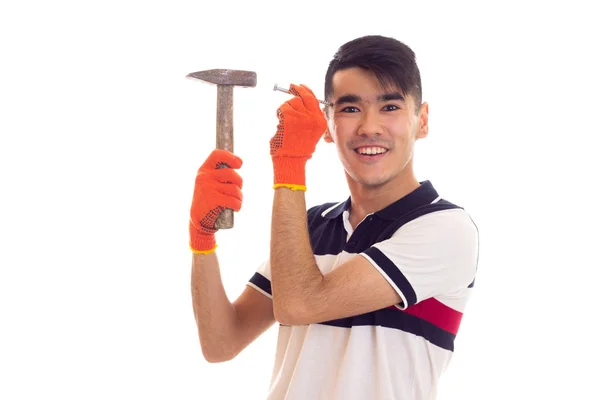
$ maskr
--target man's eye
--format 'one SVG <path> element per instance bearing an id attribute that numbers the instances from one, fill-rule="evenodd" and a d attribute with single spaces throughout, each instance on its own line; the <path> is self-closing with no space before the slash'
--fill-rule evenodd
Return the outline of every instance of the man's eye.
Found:
<path id="1" fill-rule="evenodd" d="M 384 110 L 387 111 L 393 111 L 401 109 L 398 106 L 394 105 L 390 105 L 392 104 L 384 106 Z"/>
<path id="2" fill-rule="evenodd" d="M 346 107 L 340 111 L 345 112 L 352 113 L 360 111 L 358 109 L 358 108 L 350 106 L 351 107 Z"/>

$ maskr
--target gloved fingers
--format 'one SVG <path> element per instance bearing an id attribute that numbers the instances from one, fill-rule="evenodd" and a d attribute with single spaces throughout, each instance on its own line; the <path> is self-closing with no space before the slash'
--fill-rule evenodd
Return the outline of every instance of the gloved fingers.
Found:
<path id="1" fill-rule="evenodd" d="M 288 115 L 292 113 L 299 114 L 306 114 L 306 108 L 303 101 L 301 97 L 295 97 L 288 100 L 281 105 L 279 109 L 284 114 Z"/>
<path id="2" fill-rule="evenodd" d="M 291 83 L 288 90 L 291 91 L 289 92 L 295 96 L 301 97 L 300 96 L 300 94 L 297 89 L 298 85 Z"/>
<path id="3" fill-rule="evenodd" d="M 202 165 L 200 169 L 213 169 L 217 168 L 221 164 L 227 164 L 231 168 L 237 169 L 241 168 L 243 162 L 241 158 L 226 150 L 220 149 L 214 149 Z"/>
<path id="4" fill-rule="evenodd" d="M 233 184 L 225 183 L 218 183 L 214 186 L 215 194 L 215 198 L 220 198 L 221 195 L 226 195 L 224 196 L 232 197 L 238 200 L 243 200 L 243 196 L 240 187 Z M 218 203 L 218 205 L 225 206 L 224 204 Z"/>
<path id="5" fill-rule="evenodd" d="M 320 111 L 319 101 L 318 100 L 311 89 L 307 86 L 303 84 L 298 85 L 290 84 L 290 91 L 300 98 L 303 102 L 305 108 L 312 112 Z"/>
<path id="6" fill-rule="evenodd" d="M 243 195 L 240 188 L 236 185 L 224 183 L 217 183 L 206 188 L 200 193 L 196 193 L 190 212 L 190 219 L 196 223 L 204 219 L 211 211 L 218 207 L 230 208 L 238 212 L 241 207 L 241 204 L 243 200 Z"/>
<path id="7" fill-rule="evenodd" d="M 301 85 L 300 86 L 291 84 L 289 89 L 290 93 L 295 96 L 287 101 L 282 105 L 284 113 L 288 114 L 293 110 L 301 115 L 305 115 L 307 111 L 312 114 L 314 110 L 310 108 L 315 104 L 311 105 L 310 96 L 314 97 L 314 94 Z M 315 97 L 316 103 L 316 107 L 318 107 L 318 101 Z"/>
<path id="8" fill-rule="evenodd" d="M 241 191 L 236 187 L 232 185 L 226 185 L 231 187 L 223 190 L 231 193 L 220 193 L 214 198 L 220 206 L 231 209 L 235 211 L 240 211 L 242 204 L 242 200 L 243 202 Z"/>
<path id="9" fill-rule="evenodd" d="M 241 188 L 243 187 L 243 180 L 239 173 L 235 170 L 231 168 L 220 168 L 222 169 L 212 170 L 208 173 L 212 178 L 218 182 L 223 183 L 228 183 L 233 184 Z"/>
<path id="10" fill-rule="evenodd" d="M 209 207 L 213 207 L 218 205 L 223 206 L 223 204 L 218 203 L 217 198 L 221 195 L 225 195 L 234 197 L 237 199 L 242 200 L 242 194 L 241 187 L 233 183 L 223 183 L 212 180 L 198 179 L 194 189 L 193 200 L 194 208 L 199 209 Z"/>

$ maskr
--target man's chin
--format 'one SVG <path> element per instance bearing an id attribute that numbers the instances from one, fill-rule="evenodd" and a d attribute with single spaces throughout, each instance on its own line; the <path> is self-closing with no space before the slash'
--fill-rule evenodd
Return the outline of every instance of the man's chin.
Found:
<path id="1" fill-rule="evenodd" d="M 388 177 L 376 176 L 358 176 L 353 180 L 358 184 L 366 188 L 373 189 L 377 189 L 382 187 L 392 180 Z"/>

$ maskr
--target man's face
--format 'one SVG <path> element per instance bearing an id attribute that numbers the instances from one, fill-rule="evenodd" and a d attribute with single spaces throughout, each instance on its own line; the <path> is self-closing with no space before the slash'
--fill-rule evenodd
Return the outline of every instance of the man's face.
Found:
<path id="1" fill-rule="evenodd" d="M 335 104 L 327 109 L 328 129 L 324 137 L 325 141 L 336 143 L 338 154 L 349 178 L 362 186 L 377 187 L 406 176 L 412 178 L 412 157 L 415 140 L 427 136 L 428 130 L 428 107 L 425 103 L 416 114 L 414 100 L 411 96 L 404 97 L 400 90 L 395 88 L 384 90 L 373 73 L 360 68 L 349 68 L 335 73 L 333 77 L 333 94 L 331 101 Z"/>

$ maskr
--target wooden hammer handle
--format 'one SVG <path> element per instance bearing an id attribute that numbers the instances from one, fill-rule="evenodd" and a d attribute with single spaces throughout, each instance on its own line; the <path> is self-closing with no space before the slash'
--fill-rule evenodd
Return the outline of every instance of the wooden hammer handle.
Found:
<path id="1" fill-rule="evenodd" d="M 216 131 L 216 148 L 233 152 L 233 85 L 217 85 L 217 108 Z M 229 229 L 233 227 L 233 218 L 234 220 L 233 210 L 229 209 L 225 209 L 218 217 L 215 223 L 215 228 L 220 229 Z M 230 167 L 225 165 L 220 168 Z"/>

